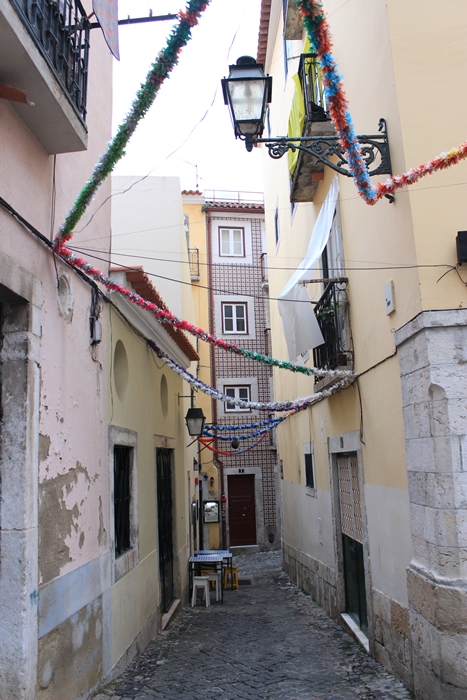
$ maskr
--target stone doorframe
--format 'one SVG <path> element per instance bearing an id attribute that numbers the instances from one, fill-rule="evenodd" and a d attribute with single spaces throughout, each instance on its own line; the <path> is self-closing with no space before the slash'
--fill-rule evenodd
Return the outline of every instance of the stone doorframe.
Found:
<path id="1" fill-rule="evenodd" d="M 0 618 L 2 622 L 2 633 L 0 637 L 0 697 L 5 700 L 33 700 L 36 696 L 36 681 L 38 630 L 37 613 L 38 591 L 38 450 L 39 428 L 40 360 L 42 288 L 39 280 L 8 256 L 0 252 L 0 302 L 4 305 L 3 342 L 0 352 L 2 367 L 2 391 L 3 423 L 0 434 L 1 466 L 0 539 Z"/>
<path id="2" fill-rule="evenodd" d="M 337 609 L 341 614 L 345 612 L 346 607 L 342 535 L 340 509 L 338 471 L 337 459 L 339 454 L 352 453 L 357 454 L 362 520 L 364 570 L 368 623 L 368 634 L 370 649 L 374 646 L 374 618 L 371 593 L 371 574 L 368 531 L 365 498 L 363 461 L 362 456 L 362 448 L 359 431 L 351 431 L 351 432 L 330 436 L 328 440 L 333 528 L 337 576 L 336 581 L 336 597 Z"/>

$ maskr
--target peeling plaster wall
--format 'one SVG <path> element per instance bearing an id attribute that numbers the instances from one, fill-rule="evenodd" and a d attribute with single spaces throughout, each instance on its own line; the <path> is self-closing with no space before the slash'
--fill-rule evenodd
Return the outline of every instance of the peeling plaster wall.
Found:
<path id="1" fill-rule="evenodd" d="M 0 207 L 0 299 L 27 306 L 27 325 L 17 334 L 10 330 L 2 351 L 2 362 L 14 362 L 4 375 L 2 402 L 6 422 L 2 432 L 2 502 L 0 508 L 0 696 L 2 700 L 34 700 L 38 697 L 77 698 L 84 695 L 97 681 L 102 671 L 103 642 L 98 623 L 100 603 L 87 602 L 84 611 L 74 610 L 70 619 L 62 617 L 68 610 L 68 599 L 50 588 L 49 605 L 59 607 L 61 623 L 44 635 L 39 632 L 42 622 L 38 608 L 47 582 L 62 581 L 64 576 L 95 560 L 108 549 L 107 412 L 103 360 L 107 338 L 96 350 L 91 349 L 89 318 L 92 289 L 71 270 L 54 258 L 50 251 L 5 210 Z M 88 89 L 88 151 L 49 157 L 5 99 L 0 101 L 0 190 L 4 199 L 43 234 L 52 239 L 110 137 L 111 119 L 111 58 L 101 32 L 92 32 Z M 73 241 L 102 249 L 110 248 L 110 206 L 105 206 Z M 92 203 L 97 208 L 110 192 L 107 182 Z M 91 11 L 91 0 L 85 0 L 86 11 Z M 49 689 L 41 688 L 50 674 Z"/>

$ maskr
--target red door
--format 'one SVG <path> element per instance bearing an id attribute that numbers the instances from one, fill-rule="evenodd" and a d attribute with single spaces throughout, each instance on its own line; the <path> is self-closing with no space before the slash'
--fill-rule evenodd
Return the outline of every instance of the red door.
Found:
<path id="1" fill-rule="evenodd" d="M 256 544 L 256 525 L 255 508 L 254 475 L 228 475 L 229 514 L 230 538 L 230 546 L 252 545 Z"/>

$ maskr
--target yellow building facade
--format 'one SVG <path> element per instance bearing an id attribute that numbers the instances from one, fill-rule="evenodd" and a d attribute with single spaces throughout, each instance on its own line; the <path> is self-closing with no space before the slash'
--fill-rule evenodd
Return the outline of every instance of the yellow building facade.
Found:
<path id="1" fill-rule="evenodd" d="M 466 166 L 465 162 L 397 192 L 392 205 L 386 199 L 369 208 L 359 196 L 352 180 L 300 154 L 289 170 L 288 158 L 273 162 L 264 148 L 265 205 L 268 252 L 273 356 L 320 368 L 353 370 L 359 378 L 353 385 L 289 419 L 278 428 L 278 447 L 282 468 L 283 559 L 287 572 L 334 617 L 342 621 L 371 653 L 423 699 L 462 698 L 467 691 L 466 628 L 459 620 L 467 617 L 465 553 L 467 541 L 466 486 L 462 448 L 467 433 L 464 400 L 467 377 L 463 363 L 467 338 L 465 274 L 456 254 L 456 233 L 466 228 Z M 370 3 L 324 0 L 334 41 L 334 54 L 344 81 L 357 133 L 375 134 L 380 117 L 386 120 L 393 173 L 401 173 L 464 141 L 467 130 L 465 83 L 467 10 L 459 0 L 440 11 L 435 2 L 407 4 L 397 0 Z M 312 53 L 293 1 L 263 2 L 258 59 L 273 78 L 273 98 L 269 108 L 270 137 L 287 133 L 294 100 L 312 73 L 301 70 Z M 326 243 L 304 283 L 325 341 L 314 347 L 297 347 L 296 356 L 290 356 L 290 332 L 287 338 L 277 301 L 320 229 L 319 215 L 327 207 L 330 212 Z M 289 399 L 329 388 L 331 379 L 298 376 L 277 368 L 274 374 L 275 400 Z M 312 104 L 301 132 L 288 135 L 333 134 L 332 122 L 318 118 Z M 451 98 L 442 116 L 435 104 L 436 84 Z M 317 104 L 323 98 L 315 82 Z"/>

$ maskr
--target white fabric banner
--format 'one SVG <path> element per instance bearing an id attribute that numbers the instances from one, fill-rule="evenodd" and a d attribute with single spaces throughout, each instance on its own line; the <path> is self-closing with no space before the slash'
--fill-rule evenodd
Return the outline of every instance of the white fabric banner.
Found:
<path id="1" fill-rule="evenodd" d="M 336 207 L 339 190 L 337 175 L 332 182 L 313 229 L 306 255 L 300 265 L 280 294 L 278 305 L 288 349 L 290 362 L 295 362 L 300 354 L 320 345 L 324 342 L 315 314 L 306 289 L 300 282 L 312 277 L 329 237 Z"/>

